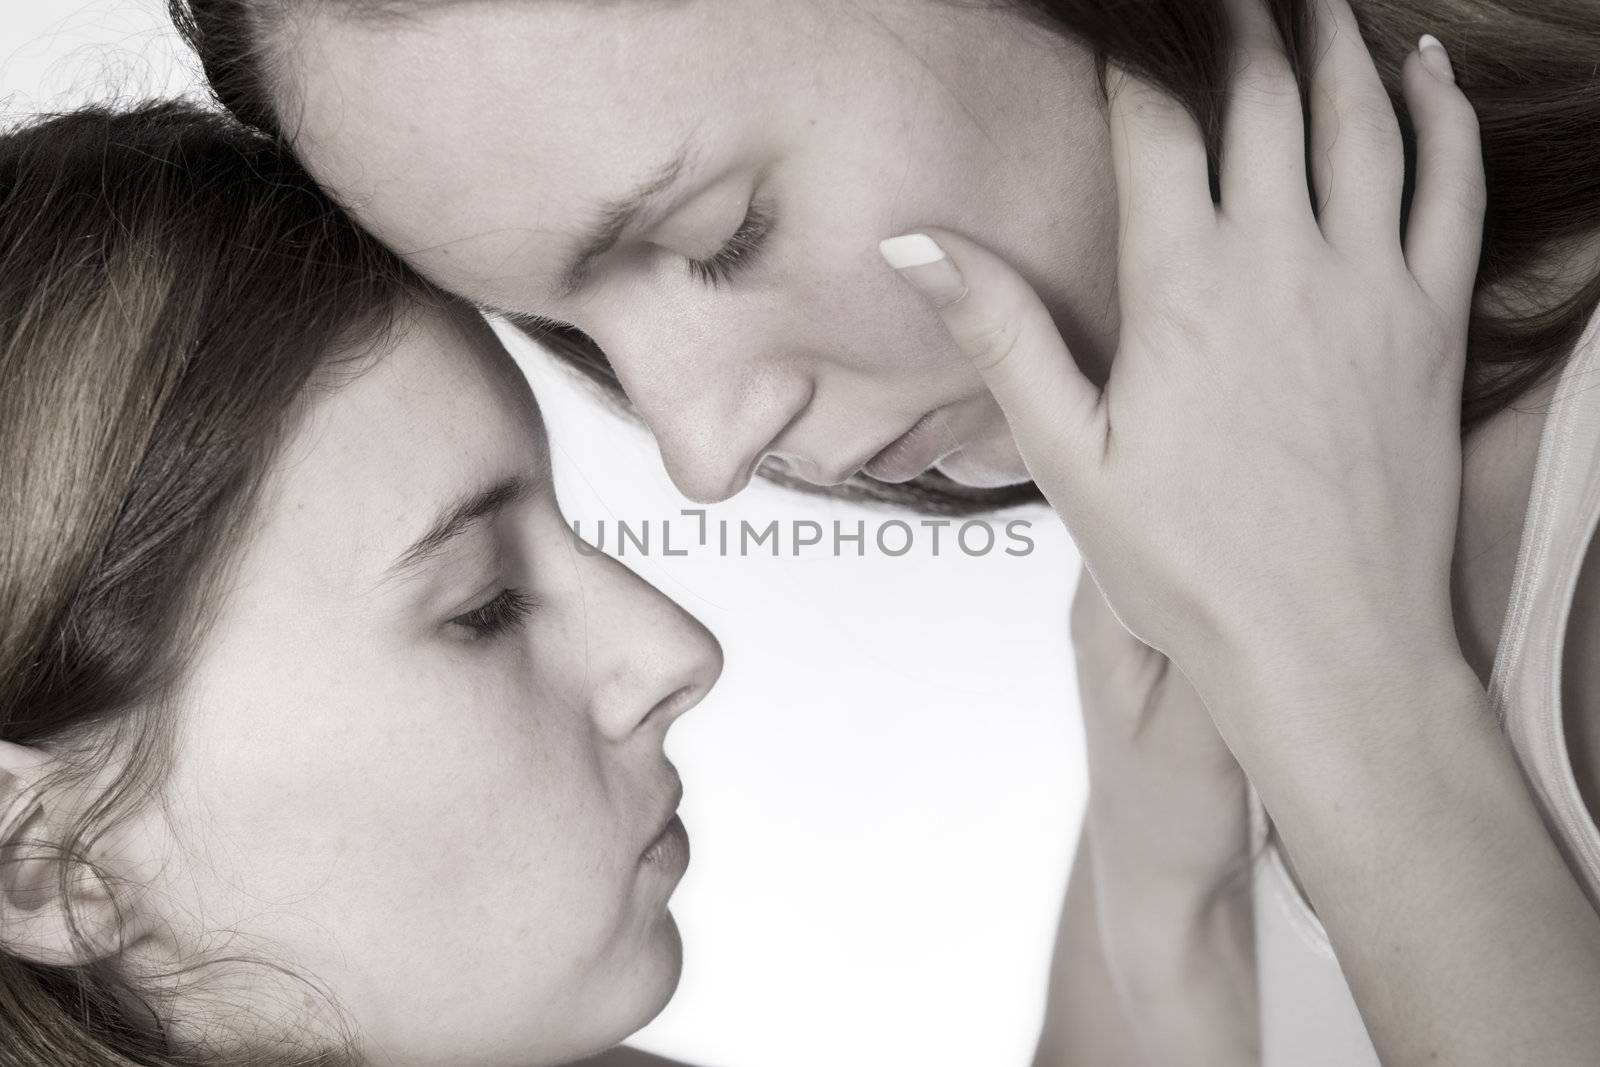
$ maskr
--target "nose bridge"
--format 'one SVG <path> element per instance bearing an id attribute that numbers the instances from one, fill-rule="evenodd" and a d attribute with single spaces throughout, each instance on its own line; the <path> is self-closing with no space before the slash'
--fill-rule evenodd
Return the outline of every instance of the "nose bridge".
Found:
<path id="1" fill-rule="evenodd" d="M 655 438 L 665 466 L 680 491 L 697 502 L 717 502 L 742 490 L 767 447 L 809 403 L 813 388 L 812 372 L 797 358 L 772 356 L 755 331 L 744 334 L 732 327 L 714 332 L 702 329 L 676 331 L 652 326 L 647 315 L 639 325 L 618 331 L 606 350 L 628 395 Z"/>
<path id="2" fill-rule="evenodd" d="M 698 620 L 620 562 L 593 549 L 580 553 L 577 578 L 581 585 L 590 690 L 589 710 L 599 732 L 613 740 L 624 740 L 643 729 L 664 731 L 668 725 L 707 694 L 721 674 L 723 659 L 720 643 Z"/>

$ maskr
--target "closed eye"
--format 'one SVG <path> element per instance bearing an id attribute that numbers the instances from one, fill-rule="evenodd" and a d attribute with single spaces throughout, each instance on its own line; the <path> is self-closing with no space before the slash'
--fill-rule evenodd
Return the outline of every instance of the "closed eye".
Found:
<path id="1" fill-rule="evenodd" d="M 526 620 L 534 606 L 532 598 L 518 590 L 506 589 L 481 606 L 449 620 L 451 624 L 460 626 L 469 631 L 471 640 L 481 640 L 495 637 L 510 631 Z"/>
<path id="2" fill-rule="evenodd" d="M 697 280 L 714 288 L 729 281 L 737 272 L 750 266 L 772 231 L 773 221 L 771 211 L 766 206 L 753 202 L 745 218 L 737 230 L 721 248 L 711 255 L 701 259 L 689 258 L 687 264 L 690 274 Z"/>

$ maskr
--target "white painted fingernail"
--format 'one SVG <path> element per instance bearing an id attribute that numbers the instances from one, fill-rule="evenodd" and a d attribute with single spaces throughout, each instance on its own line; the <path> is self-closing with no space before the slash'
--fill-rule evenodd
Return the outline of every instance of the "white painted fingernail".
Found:
<path id="1" fill-rule="evenodd" d="M 879 244 L 880 253 L 890 266 L 898 270 L 935 263 L 945 258 L 945 254 L 938 244 L 925 234 L 916 233 L 883 240 Z"/>
<path id="2" fill-rule="evenodd" d="M 1446 49 L 1438 39 L 1430 34 L 1424 34 L 1419 40 L 1419 51 L 1424 64 L 1432 74 L 1447 84 L 1454 84 L 1453 68 Z"/>

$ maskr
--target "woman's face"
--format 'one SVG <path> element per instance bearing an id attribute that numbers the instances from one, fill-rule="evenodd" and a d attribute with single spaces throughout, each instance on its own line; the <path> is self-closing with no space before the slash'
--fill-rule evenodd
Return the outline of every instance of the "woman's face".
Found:
<path id="1" fill-rule="evenodd" d="M 679 975 L 680 943 L 666 904 L 688 861 L 681 824 L 672 824 L 682 788 L 662 746 L 671 723 L 706 694 L 722 668 L 717 641 L 681 609 L 608 557 L 580 551 L 554 500 L 540 413 L 520 373 L 483 324 L 429 311 L 373 366 L 314 401 L 274 465 L 255 521 L 202 644 L 178 717 L 177 753 L 163 813 L 146 817 L 162 861 L 149 881 L 171 931 L 211 931 L 198 951 L 278 963 L 321 984 L 347 1012 L 374 1063 L 560 1064 L 607 1047 L 648 1021 L 668 1001 Z M 267 1026 L 299 1018 L 304 990 L 259 967 L 222 965 L 196 973 L 194 1019 L 235 1018 L 240 1004 L 268 1013 Z"/>
<path id="2" fill-rule="evenodd" d="M 277 36 L 279 106 L 309 167 L 374 230 L 439 283 L 486 306 L 577 325 L 604 347 L 682 491 L 701 501 L 737 493 L 763 455 L 775 455 L 805 480 L 832 485 L 862 468 L 883 480 L 906 480 L 932 465 L 970 485 L 1006 484 L 1026 478 L 1000 411 L 924 305 L 881 263 L 878 240 L 934 223 L 970 233 L 1012 260 L 1050 302 L 1079 361 L 1094 374 L 1114 338 L 1115 197 L 1105 122 L 1089 52 L 1014 15 L 932 0 L 694 0 L 618 3 L 424 3 L 401 17 L 354 17 L 325 2 Z"/>

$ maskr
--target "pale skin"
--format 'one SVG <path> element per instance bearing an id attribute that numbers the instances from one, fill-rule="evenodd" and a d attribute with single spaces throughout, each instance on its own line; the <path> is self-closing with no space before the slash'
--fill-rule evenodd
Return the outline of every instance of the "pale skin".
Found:
<path id="1" fill-rule="evenodd" d="M 181 974 L 149 981 L 176 994 L 168 1031 L 184 1043 L 311 1034 L 313 1045 L 354 1029 L 364 1061 L 386 1067 L 448 1063 L 471 1067 L 559 1065 L 612 1046 L 661 1011 L 679 981 L 682 947 L 668 906 L 687 854 L 646 855 L 676 808 L 683 788 L 662 747 L 669 728 L 713 687 L 723 664 L 717 641 L 687 613 L 611 558 L 580 549 L 554 498 L 541 414 L 519 370 L 477 316 L 459 309 L 413 314 L 390 349 L 346 385 L 318 391 L 276 459 L 176 708 L 175 750 L 158 797 L 119 818 L 90 855 L 115 891 L 73 869 L 73 905 L 90 938 L 87 948 L 68 937 L 49 846 L 93 795 L 49 788 L 54 750 L 0 743 L 0 836 L 12 860 L 0 885 L 0 939 L 9 953 L 60 965 L 113 954 L 134 973 Z M 518 487 L 463 513 L 459 504 L 504 484 Z M 448 532 L 427 554 L 411 550 L 428 532 Z M 237 955 L 246 961 L 183 967 Z"/>
<path id="2" fill-rule="evenodd" d="M 1253 1043 L 1245 923 L 1215 909 L 1214 875 L 1237 851 L 1240 767 L 1255 781 L 1334 944 L 1384 1062 L 1574 1062 L 1600 1044 L 1600 923 L 1556 853 L 1502 739 L 1488 725 L 1483 688 L 1529 483 L 1539 406 L 1503 413 L 1461 447 L 1456 420 L 1483 189 L 1475 122 L 1464 96 L 1409 58 L 1403 85 L 1425 149 L 1411 228 L 1397 238 L 1401 162 L 1394 116 L 1342 2 L 1322 3 L 1310 175 L 1303 172 L 1303 125 L 1279 46 L 1251 2 L 1231 5 L 1247 48 L 1243 88 L 1229 113 L 1220 211 L 1208 198 L 1197 136 L 1179 109 L 1136 83 L 1118 81 L 1108 115 L 1099 114 L 1081 51 L 990 13 L 901 4 L 713 5 L 468 5 L 390 28 L 313 18 L 282 85 L 306 162 L 374 228 L 437 279 L 486 305 L 573 322 L 602 343 L 686 494 L 716 500 L 738 490 L 764 454 L 826 483 L 930 410 L 951 444 L 937 468 L 972 485 L 1034 477 L 1067 523 L 1122 624 L 1182 671 L 1136 670 L 1192 715 L 1210 708 L 1212 760 L 1177 760 L 1146 732 L 1138 745 L 1114 728 L 1119 708 L 1143 706 L 1146 693 L 1099 684 L 1084 702 L 1092 732 L 1091 794 L 1105 802 L 1148 781 L 1168 781 L 1175 840 L 1212 840 L 1217 848 L 1185 871 L 1166 870 L 1164 840 L 1096 821 L 1095 799 L 1063 926 L 1063 948 L 1040 1063 L 1110 1062 L 1111 1048 L 1158 1062 L 1240 1062 Z M 551 271 L 599 201 L 657 173 L 653 163 L 693 135 L 697 160 L 570 292 Z M 871 243 L 915 228 L 935 236 L 962 279 L 930 279 L 939 310 L 887 284 Z M 749 203 L 775 199 L 776 234 L 745 273 L 708 289 L 682 268 L 727 241 Z M 1171 931 L 1167 938 L 1120 938 L 1085 886 L 1128 901 L 1147 883 L 1171 890 L 1127 927 Z M 1110 978 L 1141 1033 L 1096 1032 L 1084 998 Z M 1574 677 L 1573 715 L 1585 722 L 1600 714 L 1593 682 Z M 550 43 L 535 80 L 518 52 L 532 38 Z M 1578 611 L 1574 646 L 1596 637 L 1593 607 Z"/>
<path id="3" fill-rule="evenodd" d="M 1450 588 L 1462 478 L 1457 429 L 1465 332 L 1483 203 L 1481 164 L 1469 105 L 1413 65 L 1407 89 L 1420 122 L 1418 192 L 1404 243 L 1395 238 L 1399 207 L 1398 126 L 1370 121 L 1387 104 L 1344 3 L 1319 6 L 1319 41 L 1327 50 L 1313 87 L 1311 142 L 1318 216 L 1304 198 L 1299 101 L 1271 28 L 1252 5 L 1237 5 L 1255 74 L 1229 110 L 1219 208 L 1204 193 L 1205 149 L 1186 115 L 1166 97 L 1123 79 L 1112 101 L 1123 239 L 1119 268 L 1124 340 L 1103 388 L 1079 373 L 1040 301 L 1003 262 L 956 234 L 934 233 L 949 255 L 903 271 L 929 299 L 1005 408 L 1028 466 L 1071 530 L 1123 628 L 1173 658 L 1203 702 L 1155 686 L 1155 696 L 1208 709 L 1220 735 L 1257 789 L 1328 932 L 1381 1060 L 1394 1063 L 1583 1062 L 1600 1043 L 1600 922 L 1550 838 L 1457 637 Z M 1206 1058 L 1191 1035 L 1227 1036 L 1181 1012 L 1159 1012 L 1139 1036 L 1148 1055 L 1231 1063 L 1245 1047 Z M 1242 923 L 1219 921 L 1205 878 L 1191 882 L 1190 940 L 1221 934 L 1230 945 Z M 1123 927 L 1101 894 L 1100 921 L 1113 977 L 1171 983 L 1189 960 L 1126 977 L 1116 937 Z M 1103 848 L 1091 801 L 1093 860 L 1133 853 L 1139 878 L 1120 884 L 1110 869 L 1097 884 L 1135 892 L 1151 880 L 1134 847 Z M 1166 537 L 1130 538 L 1127 516 Z M 1229 979 L 1228 955 L 1212 953 L 1213 975 Z M 1302 263 L 1299 278 L 1272 277 L 1286 260 Z M 1284 160 L 1281 165 L 1247 170 L 1228 160 Z M 1158 459 L 1182 446 L 1182 468 Z M 1239 397 L 1276 397 L 1240 410 Z"/>

